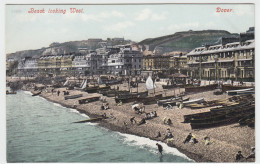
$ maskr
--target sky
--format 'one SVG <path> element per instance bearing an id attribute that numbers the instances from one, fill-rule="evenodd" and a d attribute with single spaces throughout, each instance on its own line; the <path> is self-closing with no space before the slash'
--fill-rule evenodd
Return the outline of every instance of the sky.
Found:
<path id="1" fill-rule="evenodd" d="M 90 38 L 101 38 L 103 39 L 117 37 L 122 37 L 136 41 L 140 41 L 147 38 L 152 38 L 172 34 L 179 31 L 196 30 L 206 30 L 210 29 L 219 30 L 226 30 L 232 33 L 238 33 L 245 32 L 250 27 L 255 26 L 254 4 L 181 4 L 149 5 L 144 5 L 5 5 L 5 53 L 12 53 L 17 51 L 47 47 L 54 42 L 61 42 L 83 40 Z M 36 10 L 44 9 L 46 13 L 28 13 L 32 7 Z M 82 9 L 83 13 L 70 13 L 70 8 Z M 66 13 L 48 13 L 49 9 L 54 10 L 66 10 Z M 226 9 L 232 9 L 231 12 L 217 12 L 217 8 Z"/>

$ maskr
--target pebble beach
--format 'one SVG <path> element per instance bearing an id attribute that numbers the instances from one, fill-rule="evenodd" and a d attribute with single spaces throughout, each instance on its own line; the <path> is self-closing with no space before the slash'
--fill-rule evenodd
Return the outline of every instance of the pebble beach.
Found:
<path id="1" fill-rule="evenodd" d="M 77 109 L 79 112 L 87 114 L 91 118 L 100 117 L 104 112 L 108 116 L 113 114 L 113 118 L 105 119 L 97 123 L 101 126 L 111 130 L 120 132 L 149 138 L 153 140 L 163 141 L 167 129 L 170 129 L 174 137 L 173 145 L 181 152 L 197 162 L 235 162 L 235 156 L 238 151 L 242 151 L 243 157 L 249 156 L 251 147 L 255 146 L 255 130 L 246 126 L 239 126 L 239 123 L 230 125 L 198 130 L 192 130 L 189 123 L 183 123 L 184 119 L 183 115 L 205 112 L 210 110 L 210 108 L 192 109 L 184 107 L 185 108 L 180 109 L 176 106 L 171 109 L 166 110 L 162 107 L 155 104 L 149 105 L 145 105 L 145 112 L 149 112 L 156 111 L 159 116 L 146 121 L 146 123 L 139 126 L 135 122 L 133 125 L 130 121 L 130 118 L 135 117 L 135 119 L 138 123 L 146 114 L 137 114 L 132 108 L 133 102 L 129 103 L 124 103 L 120 106 L 117 105 L 113 97 L 105 97 L 97 93 L 89 93 L 78 90 L 68 90 L 71 95 L 83 94 L 83 97 L 65 100 L 63 93 L 67 88 L 59 88 L 54 90 L 54 94 L 49 90 L 44 91 L 39 95 L 48 100 L 62 105 L 66 107 Z M 188 97 L 191 99 L 203 98 L 206 100 L 216 100 L 230 97 L 225 93 L 221 95 L 214 95 L 212 91 L 207 91 L 194 94 L 185 95 L 184 98 Z M 102 101 L 97 101 L 85 104 L 78 104 L 78 100 L 84 98 L 93 97 L 95 96 L 99 96 L 106 99 L 107 103 L 109 103 L 109 110 L 101 110 Z M 156 93 L 163 93 L 163 96 L 178 95 L 184 92 L 184 88 L 171 89 L 164 91 L 159 83 L 157 83 Z M 189 143 L 184 144 L 183 142 L 189 133 L 195 135 L 198 142 L 197 144 Z M 112 86 L 110 87 L 115 89 L 118 85 L 120 90 L 127 90 L 129 86 L 125 83 Z M 172 121 L 172 125 L 163 124 L 163 118 L 170 118 Z M 141 92 L 146 90 L 144 83 L 140 83 L 137 91 Z M 204 136 L 210 137 L 210 145 L 205 145 Z M 247 160 L 242 160 L 239 162 L 254 162 L 255 159 L 249 159 Z M 24 89 L 32 92 L 33 94 L 38 92 L 25 87 Z M 153 91 L 148 91 L 149 95 L 153 95 Z M 162 136 L 157 138 L 158 131 Z M 136 92 L 136 88 L 132 88 L 132 92 Z M 58 89 L 61 93 L 58 97 L 57 93 Z M 78 122 L 82 120 L 74 120 Z"/>

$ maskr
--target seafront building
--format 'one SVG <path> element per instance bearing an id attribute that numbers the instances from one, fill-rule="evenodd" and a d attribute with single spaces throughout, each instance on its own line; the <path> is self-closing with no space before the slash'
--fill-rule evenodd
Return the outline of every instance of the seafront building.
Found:
<path id="1" fill-rule="evenodd" d="M 167 73 L 170 67 L 170 56 L 156 55 L 148 55 L 143 57 L 143 70 L 146 71 L 152 71 L 156 73 L 159 72 L 167 71 Z"/>
<path id="2" fill-rule="evenodd" d="M 120 49 L 121 50 L 117 53 L 113 53 L 109 55 L 108 59 L 108 63 L 107 65 L 109 74 L 122 75 L 137 75 L 141 74 L 142 66 L 142 60 L 143 56 L 141 52 L 139 50 L 135 49 L 133 49 L 131 45 L 126 45 L 122 46 L 118 46 Z"/>
<path id="3" fill-rule="evenodd" d="M 73 64 L 73 60 L 75 56 L 75 54 L 71 53 L 69 54 L 51 55 L 42 56 L 37 60 L 38 64 L 38 71 L 39 75 L 47 75 L 51 76 L 60 75 L 66 75 L 70 76 L 74 74 L 74 70 L 72 66 Z"/>
<path id="4" fill-rule="evenodd" d="M 193 78 L 196 78 L 212 80 L 222 79 L 225 80 L 230 79 L 237 80 L 254 81 L 254 76 L 255 72 L 254 68 L 255 40 L 249 40 L 242 42 L 235 42 L 210 46 L 205 46 L 196 48 L 187 54 L 187 60 L 188 64 L 190 71 L 189 69 L 188 75 Z"/>
<path id="5" fill-rule="evenodd" d="M 170 72 L 173 73 L 178 73 L 185 74 L 185 76 L 188 72 L 187 57 L 187 55 L 185 54 L 179 53 L 181 54 L 177 54 L 171 57 L 170 56 L 169 62 Z"/>
<path id="6" fill-rule="evenodd" d="M 18 66 L 18 75 L 20 76 L 29 77 L 36 76 L 38 73 L 38 65 L 37 58 L 27 57 L 23 58 L 23 59 L 19 61 Z"/>

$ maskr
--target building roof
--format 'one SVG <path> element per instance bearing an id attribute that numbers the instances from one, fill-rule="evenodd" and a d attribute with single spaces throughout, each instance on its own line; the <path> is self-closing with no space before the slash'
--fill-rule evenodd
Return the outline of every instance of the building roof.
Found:
<path id="1" fill-rule="evenodd" d="M 248 40 L 245 42 L 243 42 L 249 44 L 247 45 L 242 45 L 237 42 L 230 43 L 225 45 L 220 48 L 216 49 L 210 49 L 212 47 L 220 47 L 217 45 L 218 46 L 213 46 L 209 47 L 209 49 L 206 49 L 204 46 L 204 50 L 203 47 L 196 48 L 192 50 L 192 51 L 187 54 L 187 56 L 199 55 L 204 54 L 219 53 L 223 52 L 236 51 L 242 50 L 251 49 L 255 48 L 255 41 L 253 40 Z M 232 45 L 238 45 L 235 47 L 224 47 L 226 46 L 230 46 Z M 203 49 L 202 51 L 196 51 L 199 49 Z"/>

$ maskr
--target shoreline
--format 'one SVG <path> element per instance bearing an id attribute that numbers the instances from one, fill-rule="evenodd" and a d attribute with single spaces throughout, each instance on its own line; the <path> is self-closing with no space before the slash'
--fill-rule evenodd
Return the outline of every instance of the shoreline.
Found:
<path id="1" fill-rule="evenodd" d="M 250 147 L 255 145 L 254 136 L 249 136 L 245 130 L 246 136 L 244 139 L 245 141 L 240 145 L 236 143 L 230 143 L 229 136 L 224 134 L 224 138 L 218 137 L 220 136 L 214 137 L 213 135 L 220 133 L 219 130 L 223 132 L 233 130 L 239 131 L 237 125 L 234 124 L 222 127 L 211 128 L 207 130 L 192 130 L 188 124 L 181 123 L 183 119 L 182 115 L 192 112 L 196 113 L 204 111 L 206 109 L 200 110 L 181 109 L 184 111 L 177 109 L 165 110 L 155 106 L 157 106 L 157 104 L 145 106 L 153 111 L 156 110 L 159 117 L 151 120 L 148 120 L 146 124 L 139 126 L 131 125 L 129 121 L 130 117 L 135 115 L 137 122 L 143 117 L 133 113 L 135 112 L 131 108 L 131 103 L 127 103 L 117 107 L 113 98 L 106 97 L 107 100 L 111 109 L 100 111 L 100 105 L 103 104 L 99 101 L 86 104 L 79 105 L 75 108 L 73 104 L 77 99 L 64 100 L 63 95 L 57 96 L 55 92 L 53 96 L 51 93 L 44 92 L 38 96 L 40 96 L 51 102 L 56 103 L 68 108 L 73 108 L 79 112 L 87 115 L 91 118 L 100 116 L 104 113 L 108 114 L 112 113 L 115 118 L 114 120 L 108 119 L 98 122 L 98 125 L 113 131 L 134 135 L 151 139 L 151 140 L 164 142 L 163 137 L 166 129 L 170 128 L 174 136 L 174 148 L 196 162 L 234 162 L 235 155 L 238 150 L 242 150 L 244 157 L 250 152 Z M 192 143 L 182 144 L 183 141 L 189 132 L 192 132 L 200 142 L 192 146 Z M 165 113 L 174 120 L 172 126 L 162 124 L 161 121 Z M 76 90 L 70 90 L 71 95 L 83 93 L 84 97 L 94 95 L 101 95 L 96 93 L 90 94 Z M 205 134 L 210 136 L 212 140 L 212 144 L 207 146 L 204 145 L 204 141 L 202 139 Z M 251 133 L 248 134 L 254 134 L 254 130 L 247 127 L 242 127 L 240 128 L 245 129 Z M 159 130 L 163 136 L 159 138 L 154 138 Z M 128 123 L 127 128 L 123 124 L 124 120 Z M 246 141 L 250 137 L 248 145 L 244 145 Z M 35 92 L 29 89 L 28 91 L 34 94 Z M 249 160 L 246 162 L 254 162 L 254 158 L 253 160 Z M 65 90 L 65 88 L 59 88 L 58 90 Z M 175 125 L 175 120 L 179 123 Z M 208 94 L 207 92 L 199 94 Z M 212 94 L 212 91 L 208 92 Z M 74 121 L 80 121 L 79 119 Z M 228 133 L 232 134 L 232 131 Z M 225 150 L 226 147 L 229 150 Z"/>
<path id="2" fill-rule="evenodd" d="M 128 134 L 135 135 L 139 137 L 143 137 L 151 139 L 151 140 L 165 142 L 162 140 L 156 139 L 152 137 L 142 136 L 144 135 L 137 133 L 132 132 L 134 131 L 129 131 L 125 130 L 125 128 L 115 125 L 110 123 L 105 120 L 98 122 L 98 126 L 100 126 L 104 128 L 108 129 L 112 131 L 117 132 Z M 172 147 L 172 148 L 176 148 L 177 150 L 185 155 L 190 159 L 196 162 L 213 162 L 208 159 L 204 159 L 200 156 L 194 153 L 189 152 L 183 149 L 180 149 L 176 147 Z M 94 117 L 98 117 L 101 115 L 94 114 L 81 109 L 75 108 L 69 105 L 64 104 L 54 100 L 48 98 L 41 95 L 38 96 L 45 98 L 48 101 L 54 103 L 60 104 L 62 106 L 67 108 L 71 108 L 76 110 L 80 113 L 82 114 L 86 114 L 87 116 L 91 118 Z M 32 93 L 34 92 L 29 91 Z"/>

